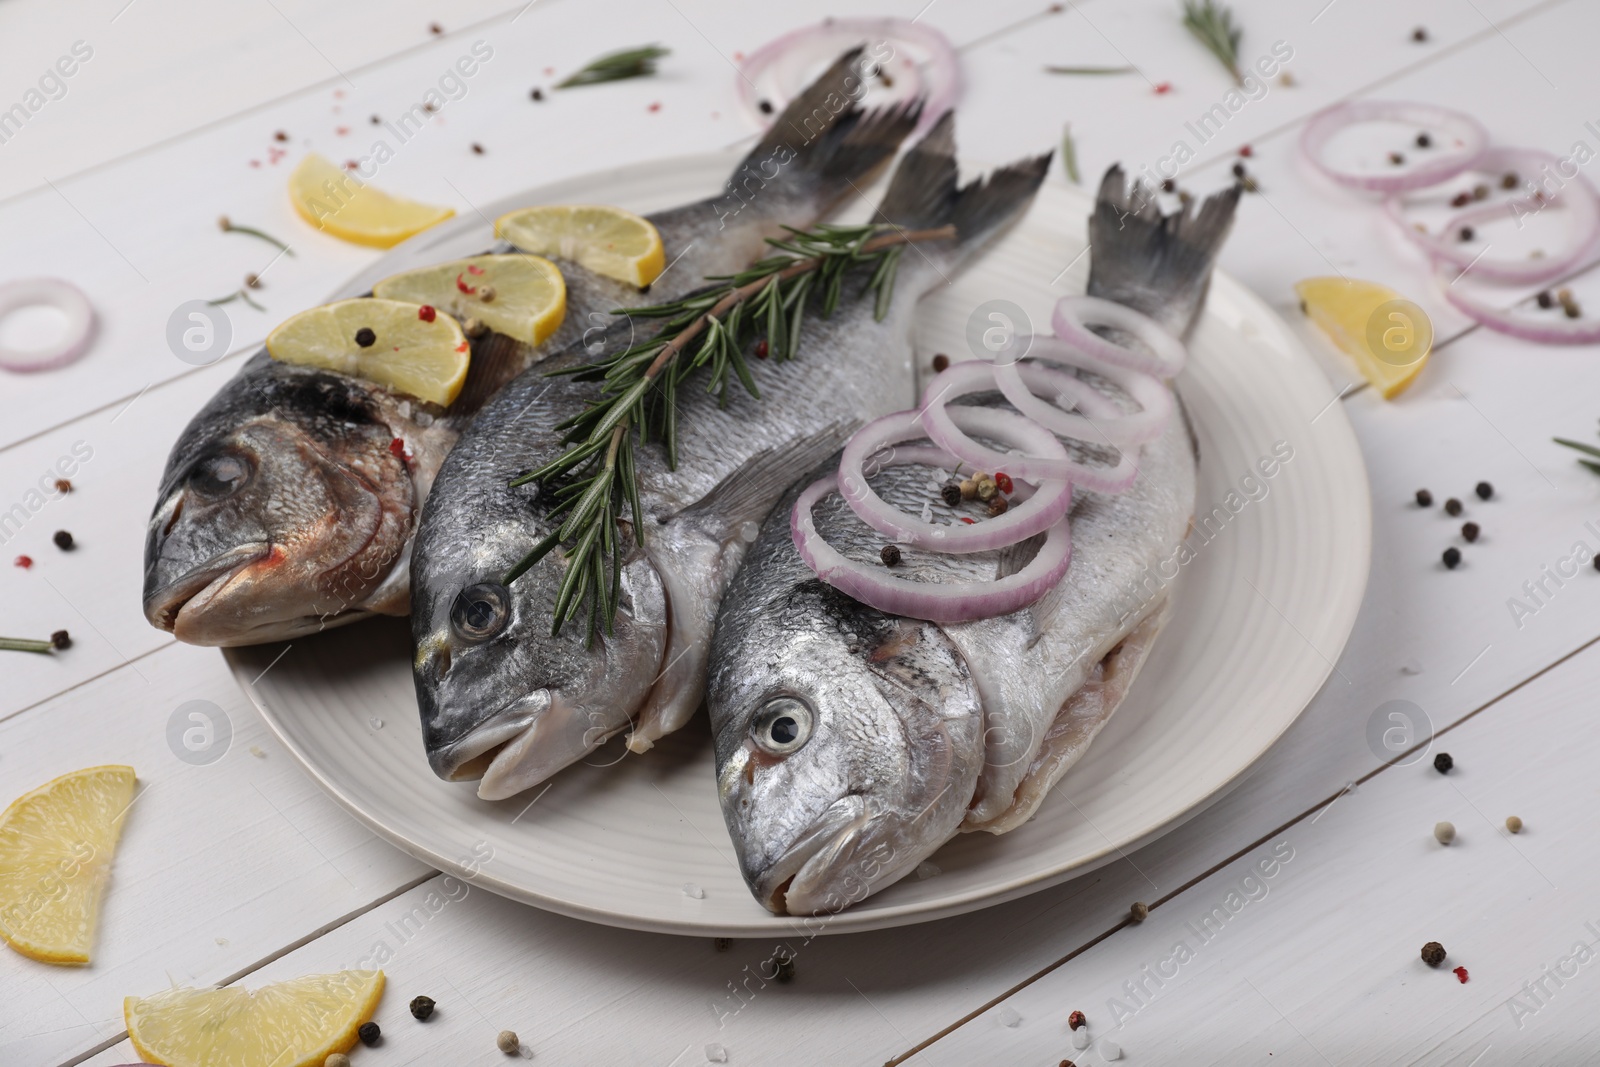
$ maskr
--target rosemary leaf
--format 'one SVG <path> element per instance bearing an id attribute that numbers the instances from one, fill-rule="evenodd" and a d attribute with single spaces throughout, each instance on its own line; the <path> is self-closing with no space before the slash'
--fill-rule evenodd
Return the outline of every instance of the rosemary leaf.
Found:
<path id="1" fill-rule="evenodd" d="M 1081 179 L 1077 161 L 1075 143 L 1069 124 L 1064 126 L 1062 138 L 1062 159 L 1063 169 L 1069 180 L 1075 184 L 1081 184 Z"/>
<path id="2" fill-rule="evenodd" d="M 1131 66 L 1062 66 L 1048 65 L 1044 68 L 1047 73 L 1062 75 L 1083 75 L 1090 76 L 1123 74 L 1132 72 L 1136 69 Z"/>
<path id="3" fill-rule="evenodd" d="M 1184 0 L 1184 25 L 1195 38 L 1223 64 L 1238 85 L 1244 84 L 1238 61 L 1238 48 L 1243 31 L 1234 24 L 1232 12 L 1228 7 L 1213 0 Z"/>
<path id="4" fill-rule="evenodd" d="M 1559 437 L 1553 437 L 1554 442 L 1596 458 L 1600 458 L 1600 448 L 1573 440 Z"/>
<path id="5" fill-rule="evenodd" d="M 656 71 L 656 61 L 671 53 L 667 48 L 651 45 L 607 54 L 594 60 L 554 87 L 560 89 L 653 75 Z"/>

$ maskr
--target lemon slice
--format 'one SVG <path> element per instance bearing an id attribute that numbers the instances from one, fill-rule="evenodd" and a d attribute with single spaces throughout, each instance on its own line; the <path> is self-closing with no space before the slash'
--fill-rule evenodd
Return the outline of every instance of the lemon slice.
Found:
<path id="1" fill-rule="evenodd" d="M 663 245 L 655 226 L 640 216 L 609 206 L 565 206 L 530 207 L 502 215 L 495 223 L 495 234 L 525 252 L 570 259 L 601 275 L 641 287 L 651 284 L 666 266 Z"/>
<path id="2" fill-rule="evenodd" d="M 1376 283 L 1340 277 L 1315 277 L 1295 284 L 1306 314 L 1337 347 L 1352 357 L 1363 376 L 1389 400 L 1411 384 L 1426 364 L 1433 340 L 1433 327 L 1425 311 L 1393 290 Z"/>
<path id="3" fill-rule="evenodd" d="M 454 215 L 454 209 L 429 205 L 392 196 L 362 182 L 357 175 L 335 165 L 321 155 L 311 154 L 299 163 L 289 178 L 289 194 L 296 212 L 308 223 L 346 241 L 379 248 L 388 248 Z"/>
<path id="4" fill-rule="evenodd" d="M 24 956 L 49 963 L 88 963 L 92 948 L 98 911 L 126 810 L 134 797 L 135 775 L 132 767 L 114 765 L 89 768 L 63 775 L 17 799 L 0 817 L 0 937 Z"/>
<path id="5" fill-rule="evenodd" d="M 464 321 L 473 317 L 492 329 L 530 345 L 538 345 L 559 327 L 565 316 L 566 290 L 560 270 L 548 260 L 534 255 L 481 255 L 409 271 L 383 280 L 374 287 L 374 296 L 431 305 Z"/>
<path id="6" fill-rule="evenodd" d="M 204 990 L 176 988 L 144 998 L 128 997 L 124 1003 L 124 1018 L 129 1037 L 140 1058 L 169 1067 L 321 1067 L 328 1054 L 349 1051 L 357 1039 L 359 1026 L 373 1015 L 385 985 L 382 971 L 345 971 L 332 974 L 306 976 L 251 990 L 233 986 Z"/>
<path id="7" fill-rule="evenodd" d="M 470 363 L 469 346 L 457 321 L 427 305 L 373 298 L 355 298 L 313 308 L 289 318 L 269 334 L 266 344 L 271 356 L 283 362 L 332 370 L 370 380 L 420 399 L 447 406 L 457 397 L 464 383 Z"/>

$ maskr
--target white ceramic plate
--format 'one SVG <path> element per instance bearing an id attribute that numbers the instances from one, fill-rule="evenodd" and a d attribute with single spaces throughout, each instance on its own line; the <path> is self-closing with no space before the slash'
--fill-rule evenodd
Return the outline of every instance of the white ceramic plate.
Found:
<path id="1" fill-rule="evenodd" d="M 931 858 L 937 874 L 912 876 L 826 922 L 827 932 L 856 931 L 919 922 L 989 906 L 1075 877 L 1170 830 L 1220 797 L 1291 724 L 1328 676 L 1353 626 L 1366 583 L 1370 551 L 1370 502 L 1362 455 L 1331 385 L 1286 327 L 1259 299 L 1225 276 L 1217 276 L 1179 388 L 1198 431 L 1201 457 L 1197 512 L 1216 532 L 1175 580 L 1175 614 L 1123 707 L 1030 823 L 1006 836 L 961 835 Z M 617 741 L 547 785 L 505 802 L 482 802 L 471 785 L 438 781 L 424 758 L 408 660 L 408 628 L 398 620 L 375 620 L 295 642 L 229 652 L 236 675 L 280 739 L 328 793 L 374 831 L 421 860 L 507 896 L 571 916 L 642 930 L 718 936 L 753 936 L 792 929 L 794 920 L 773 917 L 755 903 L 740 878 L 718 806 L 705 717 L 642 757 L 627 756 Z M 924 300 L 918 351 L 961 353 L 967 315 L 980 302 L 1000 296 L 1020 304 L 1045 329 L 1054 299 L 1085 287 L 1088 194 L 1051 178 L 1026 219 L 947 288 Z M 733 158 L 717 154 L 656 163 L 566 181 L 472 212 L 397 249 L 336 295 L 355 295 L 391 272 L 481 250 L 490 244 L 488 218 L 537 202 L 604 202 L 649 212 L 719 190 Z M 1269 480 L 1256 468 L 1276 448 L 1293 452 Z"/>

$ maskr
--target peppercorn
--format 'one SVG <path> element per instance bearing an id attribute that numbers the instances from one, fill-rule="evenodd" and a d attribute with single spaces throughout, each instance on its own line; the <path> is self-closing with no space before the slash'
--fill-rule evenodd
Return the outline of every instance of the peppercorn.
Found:
<path id="1" fill-rule="evenodd" d="M 1463 207 L 1470 203 L 1472 198 L 1470 193 L 1466 192 L 1461 192 L 1451 199 L 1451 205 L 1455 207 Z"/>
<path id="2" fill-rule="evenodd" d="M 961 502 L 963 494 L 960 486 L 952 482 L 941 487 L 940 494 L 942 500 L 948 507 L 957 507 Z"/>
<path id="3" fill-rule="evenodd" d="M 480 155 L 484 154 L 484 147 L 479 143 L 473 142 L 470 147 L 472 152 Z"/>
<path id="4" fill-rule="evenodd" d="M 1069 1014 L 1068 1023 L 1069 1029 L 1075 1031 L 1080 1028 L 1087 1025 L 1086 1015 L 1081 1011 L 1075 1010 Z"/>
<path id="5" fill-rule="evenodd" d="M 1460 515 L 1464 507 L 1457 498 L 1448 498 L 1445 503 L 1444 508 L 1447 514 L 1453 517 Z"/>
<path id="6" fill-rule="evenodd" d="M 720 952 L 726 952 L 731 950 L 733 942 L 731 938 L 720 937 L 712 939 L 715 951 Z"/>
<path id="7" fill-rule="evenodd" d="M 252 289 L 257 289 L 261 288 L 261 283 L 258 275 L 251 273 L 247 273 L 243 279 L 245 287 Z"/>
<path id="8" fill-rule="evenodd" d="M 1234 176 L 1241 179 L 1245 178 L 1247 174 L 1244 164 L 1240 162 L 1235 162 L 1231 169 Z"/>
<path id="9" fill-rule="evenodd" d="M 544 95 L 541 89 L 537 87 L 530 90 L 530 99 L 536 102 L 542 102 Z"/>
<path id="10" fill-rule="evenodd" d="M 1508 190 L 1516 188 L 1520 184 L 1518 175 L 1514 172 L 1508 172 L 1501 178 L 1501 187 Z"/>
<path id="11" fill-rule="evenodd" d="M 1435 838 L 1443 845 L 1449 845 L 1455 840 L 1456 830 L 1452 823 L 1445 820 L 1436 824 L 1434 831 Z"/>
<path id="12" fill-rule="evenodd" d="M 31 557 L 25 554 L 21 554 L 14 558 L 14 566 L 24 569 L 28 569 L 32 567 L 34 561 Z"/>
<path id="13" fill-rule="evenodd" d="M 1013 492 L 1014 486 L 1011 478 L 1003 472 L 995 472 L 994 477 L 997 486 L 1001 492 L 1008 494 Z"/>
<path id="14" fill-rule="evenodd" d="M 1467 542 L 1472 543 L 1476 541 L 1480 532 L 1480 527 L 1475 522 L 1468 522 L 1462 525 L 1461 532 L 1462 536 Z"/>
<path id="15" fill-rule="evenodd" d="M 758 107 L 762 114 L 769 115 L 773 113 L 774 107 L 770 101 L 764 99 L 759 102 Z"/>
<path id="16" fill-rule="evenodd" d="M 1459 239 L 1463 242 L 1467 242 L 1473 240 L 1474 236 L 1474 231 L 1472 227 L 1468 226 L 1463 226 L 1459 232 Z"/>
<path id="17" fill-rule="evenodd" d="M 987 512 L 990 517 L 997 517 L 1005 513 L 1009 508 L 1009 502 L 1004 496 L 996 494 L 988 503 Z"/>
<path id="18" fill-rule="evenodd" d="M 288 140 L 288 136 L 285 131 L 279 130 L 274 133 L 274 139 L 279 142 L 284 142 Z"/>
<path id="19" fill-rule="evenodd" d="M 1480 183 L 1474 186 L 1472 192 L 1474 199 L 1479 200 L 1487 199 L 1490 194 L 1489 186 Z"/>
<path id="20" fill-rule="evenodd" d="M 1414 42 L 1422 43 L 1428 41 L 1428 33 L 1425 28 L 1419 26 L 1413 30 L 1411 37 Z"/>
<path id="21" fill-rule="evenodd" d="M 376 1022 L 369 1021 L 362 1024 L 358 1030 L 358 1036 L 362 1043 L 368 1047 L 375 1047 L 381 1042 L 381 1029 Z"/>
<path id="22" fill-rule="evenodd" d="M 375 343 L 376 337 L 375 333 L 370 327 L 361 327 L 356 333 L 354 337 L 355 342 L 362 348 L 370 347 Z"/>
<path id="23" fill-rule="evenodd" d="M 63 478 L 55 479 L 54 487 L 59 493 L 65 494 L 73 492 L 73 486 L 70 480 Z"/>
<path id="24" fill-rule="evenodd" d="M 370 124 L 375 125 L 381 124 L 381 120 L 379 116 L 375 114 L 372 114 L 369 119 Z"/>
<path id="25" fill-rule="evenodd" d="M 1416 136 L 1415 143 L 1418 148 L 1428 148 L 1432 146 L 1431 138 L 1427 132 L 1419 132 Z"/>
<path id="26" fill-rule="evenodd" d="M 1475 485 L 1475 493 L 1481 499 L 1487 501 L 1492 497 L 1494 491 L 1491 483 L 1485 481 L 1481 481 Z"/>
<path id="27" fill-rule="evenodd" d="M 59 650 L 65 650 L 71 647 L 72 641 L 67 630 L 62 630 L 54 631 L 50 636 L 50 642 L 54 649 Z"/>
<path id="28" fill-rule="evenodd" d="M 770 352 L 770 346 L 767 339 L 762 339 L 756 344 L 754 352 L 757 358 L 762 359 L 768 359 Z"/>
<path id="29" fill-rule="evenodd" d="M 443 28 L 436 22 L 434 23 L 430 23 L 429 28 L 430 33 L 434 35 L 440 35 L 444 33 Z"/>
<path id="30" fill-rule="evenodd" d="M 479 286 L 477 294 L 482 301 L 487 302 L 491 302 L 496 298 L 497 293 L 493 286 L 487 284 Z"/>
<path id="31" fill-rule="evenodd" d="M 1160 187 L 1162 191 L 1170 194 L 1176 191 L 1176 184 L 1174 180 L 1170 178 L 1166 178 L 1161 183 Z"/>
<path id="32" fill-rule="evenodd" d="M 975 494 L 980 501 L 988 502 L 994 498 L 998 492 L 998 486 L 994 478 L 986 474 L 980 474 L 974 479 L 975 485 Z"/>
<path id="33" fill-rule="evenodd" d="M 1523 822 L 1519 817 L 1512 815 L 1505 820 L 1505 825 L 1508 831 L 1514 834 L 1520 833 L 1523 827 Z"/>
<path id="34" fill-rule="evenodd" d="M 963 500 L 973 499 L 976 495 L 977 491 L 977 482 L 975 478 L 964 479 L 959 484 L 960 495 Z"/>
<path id="35" fill-rule="evenodd" d="M 775 980 L 780 983 L 787 983 L 793 980 L 795 973 L 794 958 L 786 953 L 781 952 L 773 957 Z"/>
<path id="36" fill-rule="evenodd" d="M 71 533 L 65 530 L 59 530 L 54 533 L 52 540 L 59 549 L 65 551 L 71 550 L 74 546 L 74 539 Z"/>
<path id="37" fill-rule="evenodd" d="M 1149 911 L 1149 907 L 1142 902 L 1135 901 L 1130 908 L 1130 918 L 1135 923 L 1141 923 L 1148 917 Z"/>
<path id="38" fill-rule="evenodd" d="M 1555 302 L 1551 293 L 1547 290 L 1538 293 L 1536 298 L 1538 306 L 1542 309 L 1549 309 Z"/>
<path id="39" fill-rule="evenodd" d="M 1416 490 L 1415 499 L 1419 507 L 1430 507 L 1433 502 L 1432 494 L 1427 488 Z"/>
<path id="40" fill-rule="evenodd" d="M 420 1021 L 425 1021 L 431 1017 L 435 1008 L 435 1002 L 432 998 L 422 995 L 412 999 L 409 1005 L 411 1015 Z"/>
<path id="41" fill-rule="evenodd" d="M 497 1038 L 497 1046 L 499 1050 L 508 1055 L 517 1054 L 520 1049 L 520 1042 L 516 1033 L 512 1031 L 506 1030 L 500 1032 Z"/>
<path id="42" fill-rule="evenodd" d="M 482 321 L 474 317 L 469 317 L 462 323 L 463 331 L 467 337 L 476 339 L 488 333 L 490 329 Z"/>
<path id="43" fill-rule="evenodd" d="M 1434 768 L 1441 774 L 1448 773 L 1453 767 L 1453 758 L 1446 752 L 1439 752 L 1435 757 L 1433 764 Z"/>
<path id="44" fill-rule="evenodd" d="M 351 1062 L 348 1056 L 343 1053 L 336 1052 L 328 1055 L 324 1061 L 323 1067 L 350 1067 Z"/>
<path id="45" fill-rule="evenodd" d="M 1193 201 L 1193 194 L 1186 190 L 1179 190 L 1178 195 L 1180 204 L 1186 207 L 1190 205 Z"/>
<path id="46" fill-rule="evenodd" d="M 880 553 L 880 557 L 885 566 L 891 567 L 896 566 L 901 560 L 901 551 L 896 545 L 888 544 L 883 547 Z"/>
<path id="47" fill-rule="evenodd" d="M 1563 310 L 1567 317 L 1575 319 L 1581 316 L 1581 309 L 1575 301 L 1563 302 Z"/>
<path id="48" fill-rule="evenodd" d="M 1449 569 L 1454 569 L 1461 561 L 1461 554 L 1459 550 L 1453 546 L 1445 549 L 1442 555 L 1442 560 L 1445 566 Z"/>
<path id="49" fill-rule="evenodd" d="M 1431 967 L 1438 967 L 1446 957 L 1447 953 L 1441 943 L 1435 941 L 1431 941 L 1422 946 L 1421 957 L 1424 962 Z"/>
<path id="50" fill-rule="evenodd" d="M 946 355 L 941 353 L 935 355 L 931 362 L 932 369 L 937 373 L 941 373 L 947 369 L 950 364 L 950 358 Z"/>
<path id="51" fill-rule="evenodd" d="M 1393 151 L 1388 154 L 1388 157 L 1390 163 L 1397 166 L 1403 164 L 1405 160 L 1402 153 Z"/>

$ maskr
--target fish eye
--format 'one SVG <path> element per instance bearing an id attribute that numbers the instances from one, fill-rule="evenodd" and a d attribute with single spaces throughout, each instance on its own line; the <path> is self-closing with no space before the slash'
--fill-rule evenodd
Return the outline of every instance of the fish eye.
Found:
<path id="1" fill-rule="evenodd" d="M 207 455 L 198 460 L 191 469 L 187 479 L 188 485 L 206 496 L 223 497 L 233 494 L 247 484 L 254 470 L 253 464 L 248 456 L 234 450 L 220 450 Z"/>
<path id="2" fill-rule="evenodd" d="M 771 755 L 780 756 L 791 754 L 806 744 L 813 732 L 814 719 L 811 709 L 800 700 L 785 696 L 771 699 L 757 715 L 751 726 L 751 737 L 761 750 Z"/>
<path id="3" fill-rule="evenodd" d="M 497 583 L 480 583 L 465 588 L 458 595 L 451 609 L 452 627 L 458 636 L 470 642 L 481 642 L 493 637 L 504 628 L 510 617 L 510 595 L 506 587 Z"/>

